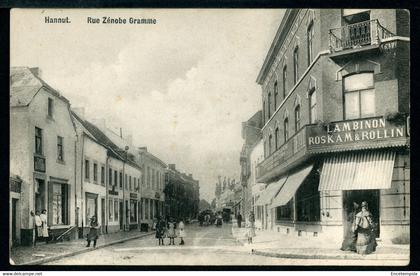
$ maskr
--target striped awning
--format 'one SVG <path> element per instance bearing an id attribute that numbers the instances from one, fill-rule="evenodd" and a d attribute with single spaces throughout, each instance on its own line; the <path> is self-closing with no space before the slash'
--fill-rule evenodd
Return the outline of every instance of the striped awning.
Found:
<path id="1" fill-rule="evenodd" d="M 342 190 L 387 189 L 391 188 L 391 184 L 395 157 L 395 151 L 363 151 L 344 154 L 340 154 L 327 158 L 324 162 L 320 179 L 319 191 Z"/>
<path id="2" fill-rule="evenodd" d="M 286 205 L 292 198 L 301 184 L 302 184 L 305 179 L 311 171 L 313 167 L 312 163 L 311 165 L 308 166 L 300 170 L 293 174 L 289 175 L 285 183 L 278 194 L 274 199 L 272 203 L 271 208 L 274 208 L 280 206 Z"/>
<path id="3" fill-rule="evenodd" d="M 260 196 L 256 202 L 255 205 L 259 206 L 263 206 L 267 204 L 270 204 L 272 199 L 276 196 L 280 189 L 283 185 L 285 182 L 287 177 L 284 177 L 279 180 L 280 181 L 274 182 L 272 183 L 267 186 L 266 189 L 261 192 Z"/>

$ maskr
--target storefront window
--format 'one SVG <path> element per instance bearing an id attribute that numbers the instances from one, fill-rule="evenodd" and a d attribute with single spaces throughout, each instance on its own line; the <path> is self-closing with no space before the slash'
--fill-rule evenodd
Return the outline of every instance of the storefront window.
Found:
<path id="1" fill-rule="evenodd" d="M 283 220 L 293 220 L 293 199 L 286 204 L 287 205 L 277 207 L 276 210 L 276 220 L 280 221 Z"/>
<path id="2" fill-rule="evenodd" d="M 316 222 L 320 221 L 320 194 L 318 190 L 319 182 L 319 174 L 316 172 L 311 172 L 299 188 L 296 194 L 297 221 L 306 222 Z"/>
<path id="3" fill-rule="evenodd" d="M 130 200 L 130 222 L 133 223 L 137 222 L 137 201 L 135 200 Z"/>
<path id="4" fill-rule="evenodd" d="M 369 117 L 375 116 L 375 94 L 373 77 L 373 73 L 361 73 L 359 74 L 355 74 L 344 78 L 344 89 L 345 119 L 353 119 Z"/>
<path id="5" fill-rule="evenodd" d="M 119 217 L 119 202 L 118 200 L 114 200 L 114 215 L 115 221 L 118 221 Z"/>
<path id="6" fill-rule="evenodd" d="M 112 221 L 113 219 L 113 201 L 111 198 L 109 201 L 109 209 L 108 207 L 109 211 L 109 220 Z"/>
<path id="7" fill-rule="evenodd" d="M 52 186 L 52 203 L 51 201 L 52 207 L 52 223 L 53 225 L 57 225 L 68 224 L 68 203 L 67 190 L 67 186 L 68 185 L 64 184 L 53 183 Z"/>
<path id="8" fill-rule="evenodd" d="M 149 219 L 149 200 L 147 199 L 145 199 L 145 219 Z"/>
<path id="9" fill-rule="evenodd" d="M 89 221 L 94 215 L 96 216 L 97 205 L 96 204 L 96 198 L 93 196 L 88 195 L 90 194 L 86 194 L 86 222 L 90 222 Z"/>

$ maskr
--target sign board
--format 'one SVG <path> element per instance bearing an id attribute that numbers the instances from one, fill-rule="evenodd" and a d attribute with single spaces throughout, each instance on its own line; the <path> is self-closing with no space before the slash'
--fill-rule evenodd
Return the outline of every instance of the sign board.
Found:
<path id="1" fill-rule="evenodd" d="M 118 196 L 118 191 L 113 190 L 109 190 L 109 194 L 111 195 L 115 195 Z"/>
<path id="2" fill-rule="evenodd" d="M 382 147 L 392 146 L 399 143 L 403 145 L 406 140 L 406 125 L 398 125 L 381 117 L 372 118 L 342 121 L 331 123 L 324 127 L 316 125 L 307 126 L 307 143 L 308 151 L 312 153 L 328 151 L 335 151 L 351 149 L 361 149 L 371 145 L 375 148 Z"/>
<path id="3" fill-rule="evenodd" d="M 130 198 L 138 198 L 138 195 L 135 193 L 130 193 Z"/>
<path id="4" fill-rule="evenodd" d="M 34 156 L 34 170 L 40 172 L 45 172 L 46 170 L 45 162 L 45 158 L 43 157 L 38 156 Z"/>

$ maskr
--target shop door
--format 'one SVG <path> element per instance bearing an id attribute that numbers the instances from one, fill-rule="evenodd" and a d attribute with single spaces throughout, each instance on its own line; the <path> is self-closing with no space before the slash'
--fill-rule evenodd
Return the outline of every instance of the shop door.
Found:
<path id="1" fill-rule="evenodd" d="M 124 225 L 123 223 L 124 217 L 123 202 L 120 201 L 119 204 L 119 210 L 120 226 L 120 230 L 123 230 L 123 225 Z"/>
<path id="2" fill-rule="evenodd" d="M 36 187 L 35 190 L 35 211 L 39 211 L 40 212 L 44 209 L 46 209 L 45 200 L 45 184 L 44 180 L 40 179 L 36 179 L 35 182 Z"/>
<path id="3" fill-rule="evenodd" d="M 380 236 L 380 190 L 353 190 L 351 191 L 343 191 L 343 225 L 344 235 L 348 231 L 351 226 L 353 218 L 353 203 L 357 203 L 359 206 L 356 213 L 361 210 L 360 206 L 363 201 L 366 201 L 368 204 L 368 208 L 373 218 L 374 223 L 377 225 L 376 233 L 376 237 Z"/>
<path id="4" fill-rule="evenodd" d="M 12 246 L 16 245 L 17 243 L 17 209 L 16 211 L 17 205 L 17 199 L 13 198 L 12 201 Z"/>
<path id="5" fill-rule="evenodd" d="M 102 233 L 105 233 L 105 199 L 103 198 L 101 198 L 101 225 Z"/>

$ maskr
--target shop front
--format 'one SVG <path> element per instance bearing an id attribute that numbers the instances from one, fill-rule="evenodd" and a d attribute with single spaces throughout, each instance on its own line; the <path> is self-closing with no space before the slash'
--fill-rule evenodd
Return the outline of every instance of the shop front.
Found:
<path id="1" fill-rule="evenodd" d="M 137 229 L 138 227 L 138 197 L 137 193 L 130 193 L 130 205 L 129 212 L 130 216 L 129 225 L 129 229 Z"/>

